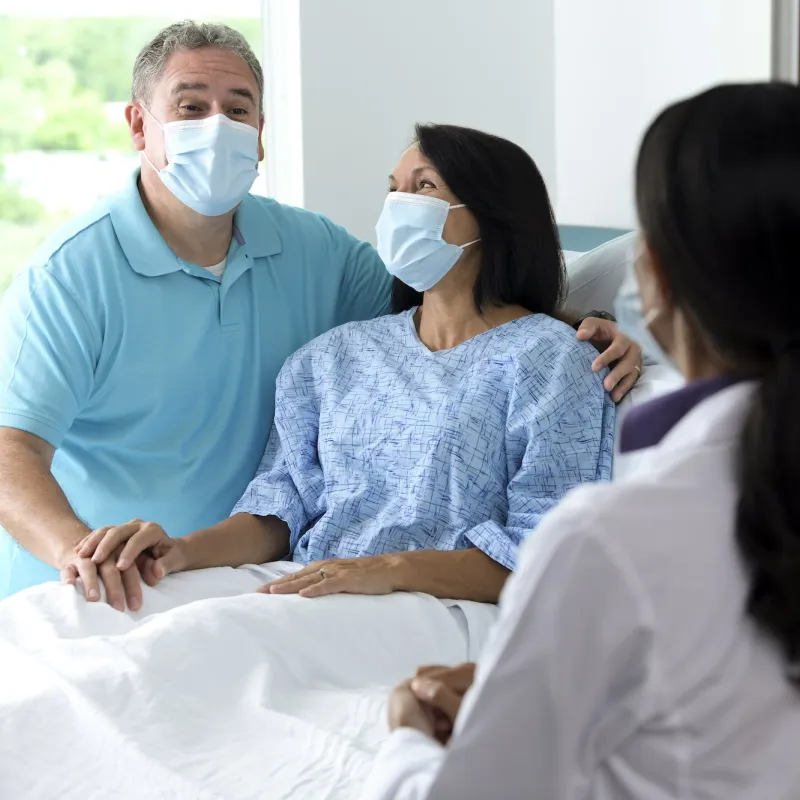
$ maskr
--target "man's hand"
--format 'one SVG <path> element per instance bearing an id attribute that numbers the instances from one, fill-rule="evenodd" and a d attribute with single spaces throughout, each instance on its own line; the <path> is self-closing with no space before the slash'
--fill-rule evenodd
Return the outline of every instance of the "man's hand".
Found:
<path id="1" fill-rule="evenodd" d="M 99 566 L 110 562 L 125 576 L 130 572 L 140 575 L 149 586 L 154 586 L 168 574 L 186 569 L 187 563 L 184 541 L 170 538 L 163 529 L 157 524 L 136 519 L 123 525 L 98 529 L 87 536 L 75 547 L 75 555 L 81 559 Z"/>
<path id="2" fill-rule="evenodd" d="M 299 594 L 303 597 L 309 598 L 340 593 L 371 595 L 386 595 L 397 590 L 395 579 L 397 559 L 390 554 L 347 559 L 335 559 L 315 562 L 297 572 L 262 586 L 258 592 L 270 594 Z"/>
<path id="3" fill-rule="evenodd" d="M 86 601 L 96 602 L 101 599 L 100 583 L 104 585 L 106 592 L 106 602 L 118 611 L 124 611 L 126 606 L 133 611 L 140 610 L 142 603 L 141 576 L 136 565 L 124 572 L 120 571 L 115 563 L 118 553 L 113 553 L 112 557 L 96 563 L 90 558 L 84 558 L 73 552 L 68 554 L 62 559 L 60 571 L 62 583 L 75 586 L 79 578 L 82 582 Z"/>
<path id="4" fill-rule="evenodd" d="M 441 667 L 435 666 L 421 667 L 413 679 L 402 684 L 393 692 L 389 702 L 389 723 L 392 730 L 402 727 L 412 727 L 436 739 L 443 745 L 448 744 L 464 696 L 474 681 L 475 663 L 468 663 L 455 667 Z"/>
<path id="5" fill-rule="evenodd" d="M 592 364 L 592 371 L 598 372 L 610 366 L 613 362 L 617 362 L 604 380 L 604 388 L 611 394 L 614 401 L 619 403 L 633 387 L 641 375 L 642 367 L 642 349 L 638 344 L 620 332 L 617 324 L 609 320 L 589 317 L 582 322 L 577 333 L 578 339 L 591 342 L 601 353 Z"/>

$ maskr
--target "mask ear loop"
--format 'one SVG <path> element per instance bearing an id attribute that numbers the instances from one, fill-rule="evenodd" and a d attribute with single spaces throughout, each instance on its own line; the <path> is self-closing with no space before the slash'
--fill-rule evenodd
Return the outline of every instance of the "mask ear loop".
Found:
<path id="1" fill-rule="evenodd" d="M 462 248 L 462 249 L 481 241 L 480 236 L 479 238 L 469 242 L 462 245 L 457 245 Z M 462 203 L 461 204 L 451 205 L 449 206 L 449 210 L 459 209 L 462 208 L 466 208 L 466 204 Z"/>
<path id="2" fill-rule="evenodd" d="M 147 113 L 152 120 L 162 131 L 162 136 L 164 133 L 164 127 L 156 118 L 152 113 L 145 105 L 146 104 L 140 102 L 139 107 Z M 142 154 L 144 161 L 158 174 L 162 173 L 160 169 L 156 168 L 150 160 L 145 151 L 143 149 Z M 166 139 L 164 136 L 165 154 L 165 159 L 167 163 L 164 168 L 169 165 L 169 161 L 166 156 Z"/>

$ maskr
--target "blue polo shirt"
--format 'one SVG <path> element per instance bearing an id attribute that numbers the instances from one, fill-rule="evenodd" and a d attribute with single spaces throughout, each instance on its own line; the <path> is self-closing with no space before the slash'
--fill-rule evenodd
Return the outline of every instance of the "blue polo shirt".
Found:
<path id="1" fill-rule="evenodd" d="M 138 518 L 159 522 L 171 536 L 181 536 L 225 519 L 255 474 L 273 421 L 275 379 L 285 359 L 302 345 L 338 324 L 378 316 L 388 309 L 390 279 L 375 250 L 321 216 L 250 194 L 235 213 L 235 231 L 222 280 L 174 255 L 155 228 L 140 199 L 137 172 L 126 189 L 60 231 L 39 252 L 6 293 L 0 315 L 0 425 L 33 433 L 57 448 L 51 469 L 77 515 L 92 529 Z M 33 557 L 0 528 L 0 598 L 30 585 L 59 577 L 56 570 Z"/>

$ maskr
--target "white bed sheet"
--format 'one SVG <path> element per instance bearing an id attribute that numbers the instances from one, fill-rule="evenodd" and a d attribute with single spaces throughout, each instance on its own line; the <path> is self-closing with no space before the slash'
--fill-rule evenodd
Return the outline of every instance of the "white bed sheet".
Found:
<path id="1" fill-rule="evenodd" d="M 453 664 L 476 658 L 496 614 L 496 608 L 474 603 L 446 603 L 425 595 L 397 594 L 384 597 L 335 596 L 310 600 L 252 594 L 252 589 L 295 566 L 283 564 L 170 575 L 158 589 L 146 589 L 143 610 L 136 614 L 116 612 L 105 604 L 86 604 L 72 588 L 52 584 L 33 588 L 0 603 L 0 798 L 107 800 L 280 798 L 328 800 L 357 797 L 375 752 L 387 735 L 384 707 L 388 689 L 424 663 Z"/>

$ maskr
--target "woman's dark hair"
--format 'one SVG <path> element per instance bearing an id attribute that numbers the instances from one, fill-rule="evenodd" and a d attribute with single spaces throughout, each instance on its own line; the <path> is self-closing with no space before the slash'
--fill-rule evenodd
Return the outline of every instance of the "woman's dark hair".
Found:
<path id="1" fill-rule="evenodd" d="M 531 157 L 520 147 L 502 138 L 475 130 L 451 125 L 421 124 L 416 126 L 416 142 L 455 195 L 472 213 L 478 222 L 482 260 L 473 295 L 479 311 L 489 306 L 518 304 L 535 313 L 553 314 L 561 305 L 566 282 L 564 265 L 557 228 L 544 181 Z M 395 312 L 405 311 L 422 303 L 422 295 L 395 278 L 392 293 L 392 305 Z"/>
<path id="2" fill-rule="evenodd" d="M 637 205 L 643 234 L 674 302 L 724 361 L 759 382 L 742 433 L 738 466 L 739 496 L 736 521 L 736 537 L 751 579 L 747 609 L 756 622 L 778 642 L 790 665 L 789 676 L 800 689 L 800 403 L 800 312 L 798 305 L 800 262 L 800 87 L 777 83 L 721 86 L 667 108 L 645 134 L 638 161 L 636 180 Z"/>

